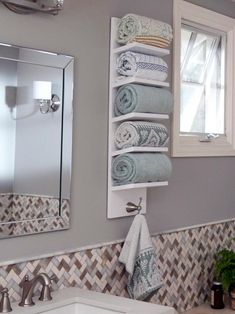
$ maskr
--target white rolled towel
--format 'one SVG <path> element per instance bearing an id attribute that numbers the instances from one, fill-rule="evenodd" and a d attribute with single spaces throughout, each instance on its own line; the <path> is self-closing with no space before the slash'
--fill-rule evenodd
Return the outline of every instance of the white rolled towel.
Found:
<path id="1" fill-rule="evenodd" d="M 117 59 L 116 69 L 118 74 L 122 76 L 134 77 L 138 77 L 155 80 L 162 81 L 166 81 L 168 74 L 168 67 L 166 62 L 161 58 L 153 56 L 134 52 L 128 51 L 121 54 Z"/>

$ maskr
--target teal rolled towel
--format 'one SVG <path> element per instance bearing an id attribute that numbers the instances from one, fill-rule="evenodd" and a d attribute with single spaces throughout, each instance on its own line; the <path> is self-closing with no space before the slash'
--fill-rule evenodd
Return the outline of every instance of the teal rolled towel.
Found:
<path id="1" fill-rule="evenodd" d="M 134 183 L 157 182 L 167 181 L 169 179 L 172 169 L 171 161 L 167 156 L 161 153 L 129 153 L 120 155 L 114 158 L 112 164 L 112 178 L 114 186 L 127 184 Z"/>
<path id="2" fill-rule="evenodd" d="M 114 115 L 118 116 L 126 114 L 133 112 L 154 113 L 164 114 L 168 114 L 172 111 L 173 103 L 173 98 L 171 92 L 165 89 L 161 88 L 135 84 L 127 84 L 118 89 L 117 94 L 114 101 Z"/>

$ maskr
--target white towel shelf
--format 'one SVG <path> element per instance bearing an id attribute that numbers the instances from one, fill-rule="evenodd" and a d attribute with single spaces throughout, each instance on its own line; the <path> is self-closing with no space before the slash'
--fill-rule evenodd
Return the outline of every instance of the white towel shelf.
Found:
<path id="1" fill-rule="evenodd" d="M 169 115 L 167 114 L 159 114 L 145 113 L 141 113 L 134 112 L 124 115 L 112 118 L 112 122 L 115 123 L 117 123 L 129 120 L 138 120 L 151 121 L 155 121 L 169 119 Z"/>
<path id="2" fill-rule="evenodd" d="M 138 84 L 151 86 L 162 87 L 169 87 L 169 83 L 168 82 L 164 82 L 155 80 L 148 79 L 137 77 L 129 77 L 125 78 L 125 77 L 123 78 L 119 78 L 114 81 L 112 85 L 113 85 L 113 88 L 116 88 L 124 85 L 133 83 Z"/>
<path id="3" fill-rule="evenodd" d="M 126 153 L 139 152 L 167 152 L 168 150 L 168 148 L 166 147 L 130 147 L 121 150 L 117 150 L 112 152 L 112 156 L 115 156 Z"/>
<path id="4" fill-rule="evenodd" d="M 114 186 L 112 187 L 112 191 L 118 191 L 131 189 L 148 188 L 155 187 L 166 186 L 168 185 L 168 181 L 165 181 L 161 182 L 155 182 L 141 183 L 137 183 L 129 184 L 118 186 Z"/>
<path id="5" fill-rule="evenodd" d="M 108 190 L 107 215 L 108 219 L 131 216 L 135 215 L 135 212 L 131 213 L 126 211 L 127 202 L 139 203 L 139 199 L 142 198 L 142 208 L 141 213 L 146 214 L 147 194 L 147 188 L 156 187 L 167 186 L 169 182 L 158 182 L 136 183 L 117 186 L 113 186 L 111 174 L 112 170 L 112 161 L 113 157 L 124 153 L 145 152 L 168 152 L 168 147 L 132 147 L 120 150 L 115 150 L 113 136 L 117 127 L 121 122 L 131 120 L 156 121 L 169 119 L 169 114 L 163 114 L 141 113 L 134 112 L 124 115 L 116 117 L 113 117 L 113 103 L 118 87 L 132 83 L 160 87 L 169 87 L 169 83 L 160 81 L 135 77 L 123 77 L 117 76 L 116 69 L 116 60 L 119 54 L 126 51 L 130 51 L 148 54 L 161 57 L 169 55 L 169 50 L 138 43 L 133 43 L 122 46 L 118 45 L 115 40 L 117 31 L 117 27 L 119 20 L 118 18 L 112 18 L 111 21 L 110 56 L 110 66 L 109 89 L 109 132 L 108 155 Z"/>
<path id="6" fill-rule="evenodd" d="M 131 51 L 156 56 L 162 57 L 170 54 L 170 51 L 167 49 L 160 48 L 144 44 L 135 42 L 133 42 L 117 48 L 113 49 L 113 53 L 115 54 L 119 54 L 130 50 Z"/>

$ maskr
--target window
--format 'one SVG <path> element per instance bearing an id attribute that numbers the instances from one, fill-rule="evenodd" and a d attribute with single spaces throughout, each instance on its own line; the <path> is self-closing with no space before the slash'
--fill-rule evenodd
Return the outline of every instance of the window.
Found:
<path id="1" fill-rule="evenodd" d="M 173 156 L 218 156 L 235 155 L 235 113 L 234 92 L 235 88 L 234 79 L 234 45 L 235 23 L 234 19 L 216 13 L 180 0 L 175 0 L 174 7 L 174 93 L 175 103 L 173 119 L 172 152 Z M 193 17 L 191 12 L 194 12 Z"/>
<path id="2" fill-rule="evenodd" d="M 182 24 L 181 29 L 181 79 L 180 130 L 181 133 L 216 134 L 224 134 L 224 110 L 225 106 L 224 93 L 224 86 L 225 60 L 224 56 L 226 36 L 217 35 L 213 33 L 210 34 L 199 28 L 193 28 L 186 24 Z"/>

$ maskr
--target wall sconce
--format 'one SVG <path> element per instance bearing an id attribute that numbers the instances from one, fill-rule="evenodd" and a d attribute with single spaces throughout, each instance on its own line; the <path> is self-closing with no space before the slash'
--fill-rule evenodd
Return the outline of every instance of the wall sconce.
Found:
<path id="1" fill-rule="evenodd" d="M 64 0 L 0 0 L 0 2 L 10 10 L 14 12 L 14 13 L 23 14 L 27 14 L 39 12 L 44 13 L 55 15 L 57 15 L 62 8 L 63 8 L 63 4 Z"/>
<path id="2" fill-rule="evenodd" d="M 38 101 L 40 110 L 41 113 L 45 114 L 49 112 L 54 112 L 58 110 L 60 106 L 60 99 L 56 94 L 52 94 L 51 92 L 52 88 L 52 83 L 49 81 L 34 81 L 33 84 L 33 98 Z"/>

